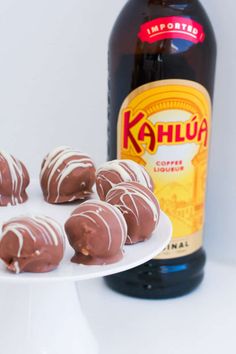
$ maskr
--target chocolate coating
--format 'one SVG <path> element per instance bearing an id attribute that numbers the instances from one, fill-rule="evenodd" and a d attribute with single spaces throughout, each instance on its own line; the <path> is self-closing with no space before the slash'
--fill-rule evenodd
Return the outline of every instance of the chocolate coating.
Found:
<path id="1" fill-rule="evenodd" d="M 111 188 L 118 184 L 122 182 L 133 182 L 131 181 L 137 182 L 143 185 L 153 191 L 154 185 L 152 180 L 150 176 L 144 167 L 131 160 L 114 160 L 106 163 L 97 170 L 96 177 L 96 184 L 97 192 L 101 200 L 105 200 L 108 192 Z"/>
<path id="2" fill-rule="evenodd" d="M 127 226 L 123 216 L 122 215 L 119 210 L 111 205 L 101 201 L 92 200 L 83 203 L 74 211 L 66 223 L 65 228 L 69 241 L 75 252 L 72 262 L 80 264 L 91 265 L 99 265 L 110 264 L 118 261 L 123 258 L 123 247 L 126 241 L 127 235 Z"/>
<path id="3" fill-rule="evenodd" d="M 21 217 L 12 219 L 3 225 L 2 230 L 2 234 L 0 244 L 0 257 L 5 263 L 9 270 L 16 273 L 25 272 L 40 273 L 52 271 L 54 269 L 58 266 L 62 259 L 64 254 L 65 242 L 63 231 L 58 223 L 50 218 L 46 217 Z"/>
<path id="4" fill-rule="evenodd" d="M 15 205 L 20 204 L 25 202 L 28 198 L 26 191 L 30 181 L 29 175 L 23 163 L 4 151 L 0 151 L 0 207 L 10 205 Z"/>
<path id="5" fill-rule="evenodd" d="M 126 244 L 133 244 L 144 241 L 150 238 L 153 232 L 156 228 L 158 224 L 160 215 L 160 209 L 159 204 L 155 196 L 152 191 L 136 182 L 130 182 L 128 183 L 121 183 L 112 188 L 108 193 L 106 197 L 106 201 L 111 204 L 117 207 L 122 213 L 126 221 L 128 228 L 128 236 Z"/>
<path id="6" fill-rule="evenodd" d="M 48 154 L 44 160 L 41 168 L 40 181 L 44 197 L 47 202 L 56 204 L 59 203 L 71 202 L 79 199 L 83 200 L 87 198 L 91 195 L 93 186 L 95 182 L 95 167 L 93 162 L 89 156 L 72 149 L 69 147 L 58 147 Z"/>

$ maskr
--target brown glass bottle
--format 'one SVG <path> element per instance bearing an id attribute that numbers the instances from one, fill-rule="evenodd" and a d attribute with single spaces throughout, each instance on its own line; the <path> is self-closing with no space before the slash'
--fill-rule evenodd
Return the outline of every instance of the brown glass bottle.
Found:
<path id="1" fill-rule="evenodd" d="M 158 82 L 168 85 L 173 85 L 173 81 L 163 81 L 167 80 L 186 80 L 181 82 L 194 87 L 194 83 L 198 83 L 197 89 L 207 91 L 212 102 L 213 96 L 216 56 L 216 43 L 212 27 L 205 11 L 198 0 L 129 0 L 123 9 L 114 26 L 109 43 L 109 102 L 108 135 L 108 159 L 112 160 L 120 157 L 117 153 L 119 146 L 117 135 L 118 118 L 121 113 L 121 107 L 127 97 L 132 93 L 138 94 L 137 88 L 144 90 L 147 84 L 154 83 L 158 88 Z M 205 253 L 200 244 L 191 251 L 181 252 L 151 261 L 135 269 L 105 278 L 108 285 L 116 291 L 132 296 L 146 298 L 166 298 L 180 296 L 193 290 L 202 281 L 205 262 Z M 204 206 L 202 201 L 191 207 L 192 218 Z M 182 206 L 180 217 L 184 218 L 184 213 L 188 212 L 188 219 L 190 211 L 184 210 Z M 146 130 L 143 139 L 147 143 L 146 137 L 151 135 Z M 189 28 L 188 20 L 193 21 Z M 202 154 L 207 154 L 203 147 Z M 176 208 L 180 205 L 175 200 Z M 203 218 L 198 220 L 203 223 Z"/>

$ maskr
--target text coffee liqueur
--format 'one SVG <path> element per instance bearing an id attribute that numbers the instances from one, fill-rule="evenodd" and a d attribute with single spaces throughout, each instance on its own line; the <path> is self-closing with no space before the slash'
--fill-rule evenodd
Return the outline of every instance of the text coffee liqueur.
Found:
<path id="1" fill-rule="evenodd" d="M 197 0 L 167 1 L 130 0 L 120 14 L 113 30 L 110 42 L 109 69 L 109 159 L 117 158 L 134 160 L 145 167 L 152 177 L 155 185 L 155 193 L 163 210 L 171 219 L 173 226 L 173 238 L 170 244 L 158 258 L 136 269 L 107 278 L 107 282 L 112 288 L 129 295 L 152 298 L 161 298 L 181 295 L 195 288 L 202 281 L 205 254 L 202 248 L 209 146 L 211 127 L 211 113 L 215 67 L 216 47 L 214 34 L 207 15 Z"/>

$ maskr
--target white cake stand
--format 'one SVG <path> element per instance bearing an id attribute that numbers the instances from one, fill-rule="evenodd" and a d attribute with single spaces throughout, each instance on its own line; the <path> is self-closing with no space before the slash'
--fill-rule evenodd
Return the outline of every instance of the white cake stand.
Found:
<path id="1" fill-rule="evenodd" d="M 162 212 L 159 226 L 150 240 L 144 243 L 133 246 L 125 246 L 125 258 L 116 264 L 105 266 L 86 266 L 71 264 L 70 259 L 74 251 L 67 245 L 65 257 L 60 267 L 51 273 L 37 274 L 25 273 L 18 275 L 8 272 L 3 264 L 0 265 L 0 281 L 1 285 L 0 296 L 0 354 L 98 354 L 99 350 L 82 310 L 76 287 L 76 282 L 110 275 L 133 268 L 146 262 L 162 251 L 170 241 L 172 232 L 172 226 L 167 216 Z M 30 200 L 26 204 L 15 207 L 1 208 L 0 224 L 12 217 L 29 214 L 42 214 L 50 216 L 64 223 L 76 206 L 76 204 L 68 206 L 53 206 L 44 202 L 38 188 L 34 182 L 30 192 Z"/>

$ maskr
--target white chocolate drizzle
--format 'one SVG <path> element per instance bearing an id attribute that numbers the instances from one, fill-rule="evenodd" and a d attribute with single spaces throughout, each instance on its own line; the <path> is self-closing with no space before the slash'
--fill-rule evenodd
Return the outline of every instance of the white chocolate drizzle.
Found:
<path id="1" fill-rule="evenodd" d="M 14 262 L 14 266 L 16 274 L 19 274 L 20 272 L 20 268 L 19 263 L 20 262 L 16 261 Z"/>
<path id="2" fill-rule="evenodd" d="M 145 190 L 136 186 L 135 186 L 130 183 L 121 183 L 112 188 L 108 193 L 105 200 L 109 203 L 113 203 L 114 199 L 117 199 L 117 192 L 119 199 L 119 203 L 114 205 L 121 210 L 124 214 L 129 212 L 133 214 L 138 224 L 140 219 L 138 204 L 138 200 L 142 200 L 143 203 L 146 208 L 149 208 L 152 213 L 153 217 L 153 221 L 155 222 L 156 226 L 159 220 L 160 212 L 158 201 L 157 202 L 157 206 Z M 128 206 L 128 199 L 131 203 L 132 208 Z"/>
<path id="3" fill-rule="evenodd" d="M 119 174 L 122 182 L 130 182 L 135 181 L 145 186 L 150 189 L 152 189 L 152 184 L 151 179 L 148 173 L 144 167 L 131 160 L 114 160 L 106 163 L 98 169 L 96 174 L 99 186 L 102 188 L 102 181 L 105 181 L 109 183 L 111 188 L 115 185 L 110 180 L 110 179 L 104 176 L 103 172 L 115 173 Z"/>
<path id="4" fill-rule="evenodd" d="M 18 202 L 22 203 L 23 202 L 22 193 L 23 189 L 24 177 L 23 169 L 21 164 L 18 160 L 13 158 L 11 155 L 6 152 L 2 150 L 0 152 L 0 159 L 5 161 L 7 165 L 9 173 L 10 181 L 12 188 L 11 202 L 10 203 L 11 205 L 15 205 L 19 203 Z M 0 184 L 2 184 L 4 180 L 4 177 L 1 170 L 0 173 Z M 0 193 L 0 202 L 2 197 Z"/>
<path id="5" fill-rule="evenodd" d="M 58 202 L 60 195 L 61 186 L 64 180 L 75 170 L 80 168 L 84 168 L 93 167 L 94 165 L 90 157 L 84 154 L 72 149 L 67 146 L 62 146 L 53 150 L 46 158 L 42 169 L 40 175 L 41 183 L 46 173 L 48 173 L 47 180 L 47 200 L 50 199 L 52 179 L 56 176 L 55 184 L 56 182 L 56 187 L 57 195 L 54 202 Z M 75 196 L 70 199 L 73 200 L 76 198 Z"/>
<path id="6" fill-rule="evenodd" d="M 26 235 L 29 235 L 34 243 L 36 243 L 39 237 L 43 239 L 46 244 L 55 245 L 53 246 L 57 247 L 61 244 L 65 245 L 65 241 L 63 232 L 59 224 L 51 218 L 42 216 L 38 217 L 24 217 L 16 218 L 12 219 L 3 226 L 3 232 L 1 238 L 2 239 L 7 236 L 10 237 L 10 232 L 17 237 L 19 244 L 17 255 L 18 259 L 21 257 Z M 16 264 L 15 266 L 16 272 L 17 270 Z M 40 252 L 38 249 L 36 253 Z"/>
<path id="7" fill-rule="evenodd" d="M 118 223 L 122 232 L 122 234 L 120 248 L 123 252 L 123 247 L 125 243 L 127 236 L 127 225 L 123 216 L 119 209 L 118 209 L 111 205 L 105 202 L 95 200 L 97 201 L 90 201 L 84 202 L 84 203 L 80 205 L 82 206 L 86 205 L 89 209 L 90 206 L 90 210 L 83 211 L 73 214 L 72 213 L 72 217 L 76 217 L 78 216 L 83 217 L 88 219 L 92 222 L 96 224 L 97 224 L 96 218 L 97 218 L 102 221 L 103 225 L 104 224 L 107 231 L 108 237 L 108 249 L 109 251 L 112 245 L 112 239 L 111 228 L 109 224 L 106 220 L 102 213 L 108 211 L 112 213 L 115 219 Z"/>

